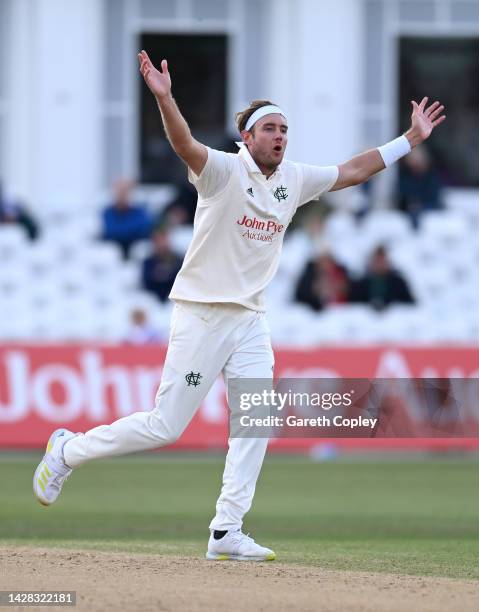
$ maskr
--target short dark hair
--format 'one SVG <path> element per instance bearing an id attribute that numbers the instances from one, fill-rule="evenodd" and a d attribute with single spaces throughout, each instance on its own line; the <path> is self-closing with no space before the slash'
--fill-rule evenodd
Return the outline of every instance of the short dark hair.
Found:
<path id="1" fill-rule="evenodd" d="M 248 120 L 255 111 L 262 107 L 275 104 L 268 100 L 255 100 L 250 103 L 250 105 L 244 110 L 236 113 L 235 117 L 237 128 L 240 133 L 245 130 L 246 124 Z"/>

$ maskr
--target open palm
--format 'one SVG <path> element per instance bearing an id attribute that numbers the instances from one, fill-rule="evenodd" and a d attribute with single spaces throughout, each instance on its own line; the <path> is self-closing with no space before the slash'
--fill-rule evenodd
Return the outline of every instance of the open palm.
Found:
<path id="1" fill-rule="evenodd" d="M 428 98 L 424 97 L 419 105 L 414 101 L 411 102 L 413 109 L 411 117 L 411 128 L 418 136 L 422 141 L 428 138 L 435 127 L 436 127 L 445 120 L 446 116 L 441 114 L 445 107 L 437 101 L 426 108 Z"/>
<path id="2" fill-rule="evenodd" d="M 156 68 L 151 61 L 146 51 L 142 50 L 138 55 L 140 66 L 140 71 L 146 83 L 150 90 L 155 96 L 162 97 L 170 93 L 171 89 L 171 81 L 166 60 L 162 60 L 161 65 L 161 72 Z"/>

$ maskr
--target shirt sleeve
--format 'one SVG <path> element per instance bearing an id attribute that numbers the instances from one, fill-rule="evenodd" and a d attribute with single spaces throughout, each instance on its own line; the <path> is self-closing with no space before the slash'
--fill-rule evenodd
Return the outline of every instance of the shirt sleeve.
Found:
<path id="1" fill-rule="evenodd" d="M 191 168 L 188 168 L 188 179 L 195 187 L 199 195 L 204 199 L 212 198 L 223 190 L 226 186 L 233 171 L 233 160 L 230 154 L 207 147 L 208 157 L 205 165 L 199 176 L 194 173 Z"/>
<path id="2" fill-rule="evenodd" d="M 337 166 L 328 166 L 322 167 L 304 164 L 299 164 L 302 176 L 301 194 L 298 207 L 312 200 L 317 200 L 323 193 L 327 192 L 333 187 L 337 180 L 339 175 L 339 171 Z"/>

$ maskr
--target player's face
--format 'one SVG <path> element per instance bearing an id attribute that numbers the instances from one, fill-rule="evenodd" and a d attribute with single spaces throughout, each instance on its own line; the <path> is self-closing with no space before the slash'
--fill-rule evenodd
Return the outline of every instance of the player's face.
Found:
<path id="1" fill-rule="evenodd" d="M 267 115 L 256 122 L 252 132 L 243 132 L 243 138 L 248 147 L 249 152 L 260 169 L 270 175 L 282 161 L 288 140 L 287 134 L 288 128 L 286 120 L 282 115 L 276 113 Z"/>

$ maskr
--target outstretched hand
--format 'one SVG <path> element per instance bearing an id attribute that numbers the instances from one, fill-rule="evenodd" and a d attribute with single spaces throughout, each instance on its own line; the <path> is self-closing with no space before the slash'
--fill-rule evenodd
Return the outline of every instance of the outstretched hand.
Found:
<path id="1" fill-rule="evenodd" d="M 142 50 L 138 55 L 140 66 L 140 71 L 147 85 L 152 93 L 157 97 L 163 97 L 167 95 L 171 92 L 171 79 L 168 70 L 167 62 L 164 58 L 161 63 L 161 72 L 156 68 L 151 61 L 146 51 Z"/>
<path id="2" fill-rule="evenodd" d="M 409 139 L 411 146 L 416 146 L 428 138 L 432 132 L 434 128 L 441 124 L 445 120 L 446 116 L 441 114 L 445 107 L 436 101 L 426 108 L 428 97 L 424 97 L 419 105 L 414 101 L 411 102 L 413 108 L 411 118 L 411 126 L 405 135 Z"/>

